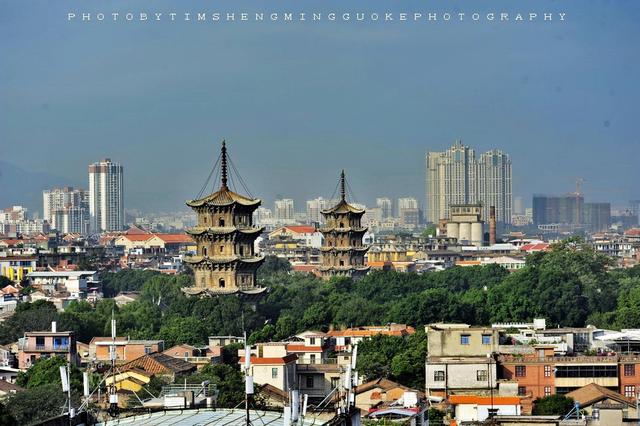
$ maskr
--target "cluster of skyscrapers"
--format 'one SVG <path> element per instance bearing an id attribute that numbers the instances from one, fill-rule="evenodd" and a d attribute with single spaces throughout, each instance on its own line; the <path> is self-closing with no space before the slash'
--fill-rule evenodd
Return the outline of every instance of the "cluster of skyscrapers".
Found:
<path id="1" fill-rule="evenodd" d="M 109 158 L 89 165 L 89 190 L 70 187 L 57 188 L 43 191 L 43 219 L 49 223 L 50 227 L 63 233 L 70 233 L 87 234 L 122 230 L 125 224 L 123 194 L 123 170 L 122 165 L 112 162 Z"/>
<path id="2" fill-rule="evenodd" d="M 428 152 L 426 156 L 426 218 L 428 222 L 437 223 L 442 219 L 450 218 L 450 205 L 483 204 L 482 214 L 483 220 L 488 221 L 490 205 L 495 207 L 497 222 L 511 223 L 513 197 L 512 192 L 512 164 L 509 156 L 499 150 L 491 150 L 481 155 L 477 158 L 474 150 L 467 146 L 463 145 L 461 141 L 456 141 L 452 147 L 443 152 Z"/>

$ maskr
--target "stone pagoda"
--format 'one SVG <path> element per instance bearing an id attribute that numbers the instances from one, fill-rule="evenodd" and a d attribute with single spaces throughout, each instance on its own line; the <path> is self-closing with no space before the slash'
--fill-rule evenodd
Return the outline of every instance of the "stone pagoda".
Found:
<path id="1" fill-rule="evenodd" d="M 334 207 L 321 211 L 327 224 L 319 230 L 325 238 L 321 249 L 322 255 L 322 261 L 319 271 L 324 280 L 336 276 L 344 276 L 356 279 L 368 274 L 369 268 L 365 263 L 365 255 L 369 247 L 363 244 L 363 236 L 367 229 L 361 225 L 361 220 L 365 211 L 354 207 L 346 201 L 345 174 L 343 169 L 340 176 L 340 201 Z"/>
<path id="2" fill-rule="evenodd" d="M 213 295 L 237 293 L 254 294 L 261 293 L 264 289 L 259 287 L 256 280 L 257 268 L 264 262 L 264 257 L 256 254 L 254 248 L 254 242 L 264 229 L 253 225 L 253 212 L 261 205 L 261 200 L 247 197 L 231 191 L 227 185 L 228 179 L 228 162 L 226 145 L 223 140 L 220 157 L 220 165 L 221 185 L 219 190 L 203 198 L 191 200 L 185 203 L 197 213 L 197 225 L 186 231 L 197 243 L 197 253 L 186 258 L 185 262 L 194 270 L 195 286 L 183 290 L 189 294 Z"/>

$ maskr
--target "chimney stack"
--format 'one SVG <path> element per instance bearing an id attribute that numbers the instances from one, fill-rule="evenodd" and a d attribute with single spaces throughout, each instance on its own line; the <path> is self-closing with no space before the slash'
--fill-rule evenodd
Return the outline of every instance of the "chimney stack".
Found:
<path id="1" fill-rule="evenodd" d="M 51 324 L 51 331 L 54 333 L 58 332 L 57 331 L 56 323 L 54 320 Z"/>
<path id="2" fill-rule="evenodd" d="M 489 244 L 492 245 L 496 244 L 496 215 L 495 206 L 490 206 L 489 228 Z"/>

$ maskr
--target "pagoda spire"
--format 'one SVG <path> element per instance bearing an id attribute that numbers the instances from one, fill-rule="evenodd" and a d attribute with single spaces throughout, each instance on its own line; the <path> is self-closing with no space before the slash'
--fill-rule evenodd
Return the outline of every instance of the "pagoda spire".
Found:
<path id="1" fill-rule="evenodd" d="M 226 144 L 225 140 L 222 141 L 221 156 L 221 190 L 228 190 L 227 181 L 228 176 L 227 161 L 227 155 Z"/>
<path id="2" fill-rule="evenodd" d="M 345 179 L 345 174 L 344 169 L 341 171 L 340 180 L 340 191 L 341 201 L 346 201 Z"/>

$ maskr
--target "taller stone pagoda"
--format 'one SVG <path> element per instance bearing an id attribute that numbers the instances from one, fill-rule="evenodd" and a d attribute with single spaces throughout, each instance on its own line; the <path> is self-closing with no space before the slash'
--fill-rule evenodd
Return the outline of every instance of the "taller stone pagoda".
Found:
<path id="1" fill-rule="evenodd" d="M 322 263 L 319 271 L 323 279 L 327 280 L 335 276 L 344 276 L 356 279 L 360 278 L 367 274 L 370 268 L 365 263 L 365 255 L 369 247 L 364 245 L 362 240 L 367 228 L 361 225 L 361 220 L 365 210 L 355 208 L 346 201 L 345 174 L 343 169 L 340 176 L 340 201 L 333 207 L 322 211 L 326 224 L 320 230 L 324 237 L 324 242 L 321 248 L 322 256 Z"/>
<path id="2" fill-rule="evenodd" d="M 197 243 L 197 253 L 184 260 L 194 270 L 195 282 L 194 287 L 184 289 L 187 294 L 209 295 L 239 293 L 254 294 L 261 293 L 264 289 L 259 287 L 256 280 L 256 271 L 265 258 L 255 253 L 254 242 L 264 228 L 253 226 L 253 212 L 261 205 L 261 200 L 247 197 L 231 191 L 228 186 L 228 163 L 226 145 L 223 140 L 220 157 L 221 188 L 215 192 L 203 198 L 191 200 L 185 203 L 197 213 L 197 225 L 186 231 Z"/>

